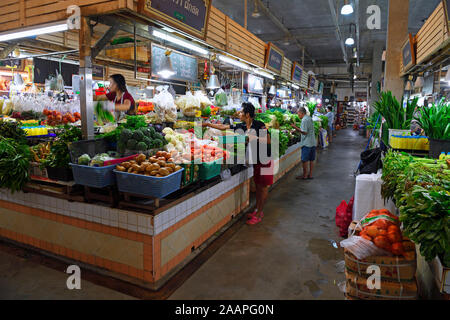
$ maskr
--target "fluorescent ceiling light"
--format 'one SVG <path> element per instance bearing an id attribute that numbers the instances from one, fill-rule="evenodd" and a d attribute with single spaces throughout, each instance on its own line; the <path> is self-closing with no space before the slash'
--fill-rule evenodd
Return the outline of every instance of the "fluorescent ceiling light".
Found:
<path id="1" fill-rule="evenodd" d="M 348 15 L 353 13 L 353 8 L 351 4 L 347 4 L 343 6 L 341 10 L 341 14 L 344 15 Z"/>
<path id="2" fill-rule="evenodd" d="M 0 34 L 0 42 L 29 37 L 45 34 L 59 32 L 67 31 L 69 29 L 66 22 L 63 23 L 61 22 L 57 24 L 35 27 L 25 30 L 14 32 L 5 32 Z"/>
<path id="3" fill-rule="evenodd" d="M 350 37 L 346 39 L 345 43 L 347 46 L 351 46 L 354 45 L 354 39 L 351 37 Z"/>
<path id="4" fill-rule="evenodd" d="M 293 84 L 292 83 L 292 88 L 297 89 L 297 90 L 301 88 L 297 85 Z"/>
<path id="5" fill-rule="evenodd" d="M 152 35 L 166 41 L 171 42 L 185 48 L 199 53 L 204 55 L 208 55 L 209 51 L 199 46 L 194 45 L 190 42 L 174 37 L 158 30 L 154 29 Z"/>
<path id="6" fill-rule="evenodd" d="M 250 70 L 250 67 L 246 64 L 231 58 L 222 55 L 218 55 L 219 60 L 223 61 L 222 62 L 230 64 L 245 70 Z"/>
<path id="7" fill-rule="evenodd" d="M 267 78 L 270 79 L 274 80 L 275 79 L 273 75 L 269 73 L 262 70 L 256 69 L 252 70 L 257 74 Z"/>

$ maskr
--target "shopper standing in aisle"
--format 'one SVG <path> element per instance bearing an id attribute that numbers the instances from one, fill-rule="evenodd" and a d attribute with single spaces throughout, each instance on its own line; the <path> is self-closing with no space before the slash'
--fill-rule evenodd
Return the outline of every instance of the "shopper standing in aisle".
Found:
<path id="1" fill-rule="evenodd" d="M 94 96 L 94 100 L 101 101 L 109 101 L 114 102 L 114 109 L 109 111 L 115 112 L 117 122 L 126 115 L 124 114 L 132 115 L 136 114 L 136 110 L 135 103 L 134 99 L 127 89 L 126 82 L 125 78 L 120 74 L 115 74 L 110 76 L 110 81 L 109 92 L 104 95 Z"/>
<path id="2" fill-rule="evenodd" d="M 332 106 L 330 105 L 326 107 L 328 111 L 326 114 L 327 119 L 328 117 L 328 131 L 329 141 L 331 144 L 333 135 L 334 129 L 334 114 L 332 111 Z"/>
<path id="3" fill-rule="evenodd" d="M 252 145 L 258 146 L 254 152 L 249 152 L 249 163 L 253 164 L 254 172 L 253 177 L 256 188 L 256 210 L 248 215 L 248 219 L 247 224 L 252 225 L 258 224 L 264 216 L 263 209 L 268 196 L 268 189 L 273 183 L 273 161 L 270 159 L 271 155 L 271 140 L 266 127 L 264 123 L 254 119 L 255 115 L 255 107 L 250 103 L 243 103 L 240 115 L 240 119 L 242 122 L 234 125 L 203 123 L 203 127 L 209 127 L 221 130 L 228 130 L 226 129 L 238 130 L 244 133 L 247 137 L 248 141 L 247 148 Z M 260 157 L 260 148 L 267 148 L 268 161 L 264 161 Z"/>
<path id="4" fill-rule="evenodd" d="M 316 156 L 316 142 L 313 121 L 311 117 L 307 115 L 307 111 L 304 107 L 300 107 L 298 111 L 298 115 L 301 120 L 302 118 L 301 126 L 299 129 L 296 125 L 291 125 L 302 134 L 301 146 L 302 146 L 301 156 L 303 168 L 303 176 L 296 177 L 296 179 L 309 180 L 313 179 L 312 174 L 315 160 Z M 309 167 L 309 173 L 307 172 Z"/>

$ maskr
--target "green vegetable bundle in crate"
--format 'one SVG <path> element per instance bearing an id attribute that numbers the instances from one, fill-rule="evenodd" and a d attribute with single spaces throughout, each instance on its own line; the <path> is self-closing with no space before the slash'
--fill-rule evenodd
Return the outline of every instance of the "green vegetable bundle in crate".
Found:
<path id="1" fill-rule="evenodd" d="M 29 147 L 11 138 L 5 138 L 0 136 L 0 188 L 7 188 L 13 192 L 20 191 L 29 179 L 29 171 L 31 159 L 31 153 Z"/>

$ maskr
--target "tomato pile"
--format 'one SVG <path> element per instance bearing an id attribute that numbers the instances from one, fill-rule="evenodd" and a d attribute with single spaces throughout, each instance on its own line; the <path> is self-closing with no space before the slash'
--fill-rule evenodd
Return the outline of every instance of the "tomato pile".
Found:
<path id="1" fill-rule="evenodd" d="M 43 112 L 47 117 L 47 124 L 51 126 L 60 125 L 62 124 L 73 123 L 81 119 L 81 116 L 79 112 L 72 113 L 68 112 L 63 115 L 61 112 L 57 111 L 51 111 L 47 109 L 44 109 Z"/>
<path id="2" fill-rule="evenodd" d="M 360 236 L 373 242 L 378 247 L 394 254 L 395 255 L 405 255 L 403 244 L 403 240 L 401 231 L 399 227 L 400 224 L 397 216 L 393 215 L 386 208 L 381 210 L 373 210 L 365 217 L 361 223 L 363 227 L 362 231 L 360 232 Z"/>

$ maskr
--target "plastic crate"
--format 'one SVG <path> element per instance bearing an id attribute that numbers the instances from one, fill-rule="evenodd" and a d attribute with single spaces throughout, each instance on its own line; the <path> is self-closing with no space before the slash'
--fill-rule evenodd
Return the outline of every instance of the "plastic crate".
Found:
<path id="1" fill-rule="evenodd" d="M 97 188 L 102 188 L 110 186 L 115 185 L 115 179 L 114 170 L 116 166 L 115 164 L 101 167 L 97 167 L 81 165 L 71 163 L 72 170 L 74 179 L 77 184 L 90 187 Z"/>
<path id="2" fill-rule="evenodd" d="M 411 135 L 411 131 L 410 130 L 392 129 L 388 129 L 388 144 L 391 145 L 391 141 L 393 136 L 407 136 Z"/>
<path id="3" fill-rule="evenodd" d="M 84 154 L 88 154 L 91 158 L 98 154 L 110 152 L 108 143 L 105 139 L 101 138 L 100 139 L 82 140 L 71 143 L 69 146 L 70 155 L 72 163 L 77 163 L 79 157 Z"/>
<path id="4" fill-rule="evenodd" d="M 200 175 L 199 173 L 200 180 L 204 180 L 203 181 L 212 179 L 213 178 L 220 175 L 223 161 L 223 159 L 219 159 L 208 163 L 202 163 L 200 166 Z"/>
<path id="5" fill-rule="evenodd" d="M 219 144 L 228 144 L 241 143 L 245 143 L 246 141 L 246 136 L 244 135 L 225 135 L 223 136 L 219 136 Z"/>
<path id="6" fill-rule="evenodd" d="M 181 180 L 184 168 L 165 177 L 155 177 L 122 172 L 114 170 L 119 191 L 133 194 L 158 198 L 163 198 L 172 193 L 180 189 L 181 185 Z"/>

